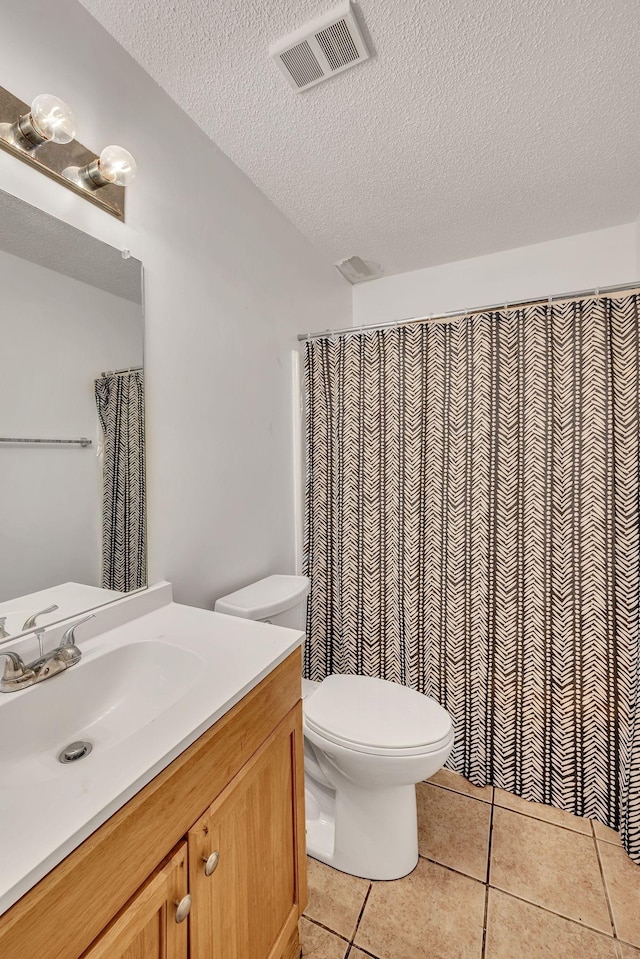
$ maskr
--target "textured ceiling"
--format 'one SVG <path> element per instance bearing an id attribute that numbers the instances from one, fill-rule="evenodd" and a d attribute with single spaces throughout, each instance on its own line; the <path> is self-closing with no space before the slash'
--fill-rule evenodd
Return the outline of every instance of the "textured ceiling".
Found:
<path id="1" fill-rule="evenodd" d="M 291 90 L 268 57 L 269 44 L 334 5 L 331 0 L 81 0 L 86 7 L 227 154 L 332 262 L 355 254 L 379 262 L 388 274 L 482 254 L 634 220 L 640 208 L 640 73 L 638 0 L 363 0 L 355 7 L 373 51 L 373 59 L 300 95 Z"/>

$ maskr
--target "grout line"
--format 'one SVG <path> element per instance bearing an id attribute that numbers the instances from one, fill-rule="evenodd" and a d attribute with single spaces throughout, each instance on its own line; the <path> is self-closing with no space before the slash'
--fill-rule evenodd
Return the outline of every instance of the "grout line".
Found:
<path id="1" fill-rule="evenodd" d="M 617 932 L 615 924 L 612 905 L 610 899 L 608 887 L 600 854 L 599 845 L 595 835 L 595 828 L 593 828 L 594 835 L 593 839 L 600 873 L 611 924 L 613 932 L 613 937 L 617 939 Z"/>
<path id="2" fill-rule="evenodd" d="M 438 783 L 428 780 L 420 782 L 426 785 L 432 786 L 455 794 L 456 795 L 471 799 L 489 805 L 493 804 L 493 799 L 484 799 L 478 796 L 474 796 L 460 790 L 456 790 L 451 787 Z M 474 787 L 478 789 L 487 787 Z M 493 790 L 494 787 L 489 787 Z"/>
<path id="3" fill-rule="evenodd" d="M 455 874 L 463 877 L 472 881 L 482 883 L 480 884 L 487 885 L 486 881 L 470 875 L 460 870 L 419 853 L 419 859 L 429 862 L 454 873 Z"/>
<path id="4" fill-rule="evenodd" d="M 492 800 L 490 818 L 487 857 L 487 867 L 485 883 L 485 895 L 482 944 L 481 959 L 485 959 L 487 936 L 488 920 L 489 888 L 489 882 L 491 863 L 491 859 L 493 832 L 493 820 L 495 804 Z"/>
<path id="5" fill-rule="evenodd" d="M 353 932 L 350 942 L 350 946 L 354 944 L 355 939 L 362 917 L 370 895 L 372 887 L 372 883 L 370 883 L 357 919 L 356 925 Z"/>
<path id="6" fill-rule="evenodd" d="M 488 913 L 489 893 L 489 886 L 486 884 L 485 889 L 484 914 L 483 919 L 483 929 L 481 953 L 481 959 L 485 959 L 487 939 Z"/>
<path id="7" fill-rule="evenodd" d="M 588 929 L 602 936 L 611 940 L 615 938 L 613 933 L 608 933 L 596 927 L 580 921 L 559 912 L 555 912 L 549 908 L 533 901 L 525 898 L 499 886 L 492 885 L 488 887 L 495 890 L 540 910 L 569 922 L 581 928 Z"/>
<path id="8" fill-rule="evenodd" d="M 542 818 L 526 811 L 503 805 L 495 801 L 495 791 L 500 787 L 491 787 L 493 791 L 491 800 L 482 799 L 444 785 L 426 780 L 424 783 L 467 798 L 519 815 L 568 831 L 574 834 L 585 836 L 595 836 L 594 821 L 586 817 L 580 817 L 552 805 L 523 799 L 523 797 L 515 797 L 525 802 L 530 802 L 534 806 L 540 806 L 546 808 L 555 809 L 559 812 L 565 812 L 578 820 L 586 820 L 590 827 L 590 832 L 586 833 L 571 827 Z M 616 841 L 603 839 L 601 840 L 613 845 L 617 845 Z"/>
<path id="9" fill-rule="evenodd" d="M 485 883 L 489 886 L 490 871 L 492 848 L 493 834 L 494 816 L 495 804 L 491 803 L 491 810 L 489 826 L 489 839 L 488 844 L 487 867 Z"/>
<path id="10" fill-rule="evenodd" d="M 601 825 L 597 819 L 591 819 L 592 830 L 593 836 L 596 842 L 602 842 L 609 845 L 620 846 L 622 845 L 621 838 L 619 832 L 615 830 L 617 837 L 617 839 L 611 839 L 604 836 L 598 836 L 595 828 L 596 822 Z"/>
<path id="11" fill-rule="evenodd" d="M 367 956 L 373 959 L 378 959 L 378 956 L 372 953 L 368 950 L 359 945 L 351 943 L 349 947 L 349 952 L 346 954 L 345 959 L 349 959 L 352 949 L 357 949 Z"/>
<path id="12" fill-rule="evenodd" d="M 547 819 L 542 818 L 520 810 L 513 809 L 510 807 L 494 803 L 494 807 L 502 810 L 506 812 L 532 819 L 545 825 L 564 830 L 574 835 L 581 836 L 585 838 L 593 838 L 593 827 L 591 827 L 590 832 L 586 833 L 558 823 L 553 822 Z M 576 819 L 585 818 L 575 816 Z M 535 804 L 545 806 L 548 804 Z M 558 807 L 548 807 L 556 809 Z M 591 819 L 586 821 L 591 823 Z M 563 812 L 562 809 L 557 811 Z"/>
<path id="13" fill-rule="evenodd" d="M 350 940 L 346 937 L 325 924 L 305 914 L 301 917 L 326 931 L 337 937 L 346 943 L 350 945 Z"/>

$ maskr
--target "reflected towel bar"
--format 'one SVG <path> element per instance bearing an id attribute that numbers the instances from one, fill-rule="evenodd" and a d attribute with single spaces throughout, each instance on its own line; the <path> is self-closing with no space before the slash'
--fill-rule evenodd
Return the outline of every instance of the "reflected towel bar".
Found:
<path id="1" fill-rule="evenodd" d="M 31 438 L 12 438 L 0 437 L 0 443 L 17 444 L 34 444 L 39 445 L 43 444 L 64 445 L 70 445 L 79 446 L 83 448 L 92 446 L 92 441 L 85 437 L 77 439 L 53 439 Z"/>

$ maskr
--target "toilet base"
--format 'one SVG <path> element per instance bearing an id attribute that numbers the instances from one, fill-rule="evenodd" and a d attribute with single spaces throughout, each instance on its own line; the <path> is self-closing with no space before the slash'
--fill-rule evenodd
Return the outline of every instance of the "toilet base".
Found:
<path id="1" fill-rule="evenodd" d="M 306 775 L 307 829 L 307 852 L 313 858 L 345 873 L 371 880 L 396 880 L 412 872 L 418 861 L 417 813 L 415 785 L 396 786 L 384 789 L 356 788 L 353 783 L 338 792 Z"/>

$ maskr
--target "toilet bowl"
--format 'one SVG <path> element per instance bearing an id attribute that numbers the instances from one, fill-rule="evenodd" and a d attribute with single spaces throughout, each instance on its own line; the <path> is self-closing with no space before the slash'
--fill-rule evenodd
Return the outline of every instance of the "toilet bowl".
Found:
<path id="1" fill-rule="evenodd" d="M 308 855 L 344 872 L 372 880 L 397 879 L 411 872 L 418 862 L 417 816 L 415 784 L 433 775 L 446 761 L 453 747 L 454 733 L 450 715 L 434 700 L 404 686 L 383 679 L 348 675 L 329 675 L 321 684 L 302 679 L 307 845 Z M 220 599 L 215 606 L 216 611 L 303 630 L 309 582 L 305 576 L 271 576 Z"/>

